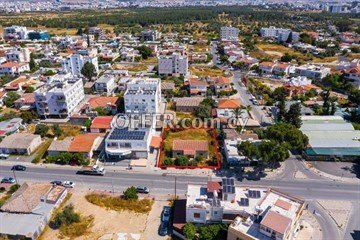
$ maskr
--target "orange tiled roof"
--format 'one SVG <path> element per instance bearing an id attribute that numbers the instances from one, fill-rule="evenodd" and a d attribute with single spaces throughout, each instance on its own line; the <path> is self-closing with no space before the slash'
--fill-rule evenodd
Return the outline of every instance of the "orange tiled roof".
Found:
<path id="1" fill-rule="evenodd" d="M 161 137 L 157 136 L 152 136 L 150 146 L 155 148 L 159 148 L 161 143 L 161 139 L 162 141 Z"/>
<path id="2" fill-rule="evenodd" d="M 241 107 L 240 101 L 236 99 L 219 99 L 218 104 L 218 108 L 221 109 L 233 109 Z"/>
<path id="3" fill-rule="evenodd" d="M 274 66 L 274 63 L 272 62 L 263 62 L 258 65 L 261 67 L 270 67 Z"/>
<path id="4" fill-rule="evenodd" d="M 192 85 L 197 85 L 206 86 L 209 84 L 205 81 L 203 81 L 196 78 L 190 78 L 189 80 L 189 84 Z"/>
<path id="5" fill-rule="evenodd" d="M 26 63 L 11 62 L 7 62 L 0 65 L 1 68 L 7 68 L 20 67 L 26 65 Z"/>
<path id="6" fill-rule="evenodd" d="M 263 225 L 279 233 L 284 234 L 285 234 L 291 224 L 291 219 L 278 213 L 271 210 L 270 209 L 261 222 L 261 225 Z"/>
<path id="7" fill-rule="evenodd" d="M 111 124 L 113 117 L 114 116 L 98 116 L 93 119 L 92 124 L 90 128 L 93 129 L 109 129 L 111 128 Z"/>
<path id="8" fill-rule="evenodd" d="M 94 142 L 98 137 L 103 136 L 103 134 L 99 134 L 90 133 L 86 134 L 82 134 L 74 137 L 73 141 L 71 143 L 69 148 L 69 152 L 85 153 L 89 153 L 91 150 L 94 144 Z"/>
<path id="9" fill-rule="evenodd" d="M 208 151 L 208 142 L 205 140 L 174 140 L 173 143 L 173 151 L 184 151 L 184 154 L 194 155 L 196 151 Z"/>
<path id="10" fill-rule="evenodd" d="M 275 68 L 278 68 L 284 70 L 290 66 L 289 64 L 283 63 L 280 63 L 276 64 Z"/>
<path id="11" fill-rule="evenodd" d="M 107 107 L 109 103 L 110 104 L 113 106 L 117 106 L 119 99 L 118 97 L 110 97 L 98 96 L 100 97 L 95 97 L 91 98 L 88 102 L 90 104 L 90 108 L 93 109 L 97 107 Z"/>

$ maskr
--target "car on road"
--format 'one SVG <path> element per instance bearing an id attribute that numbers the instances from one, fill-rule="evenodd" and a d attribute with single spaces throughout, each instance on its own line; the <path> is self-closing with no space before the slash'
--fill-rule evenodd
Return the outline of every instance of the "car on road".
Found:
<path id="1" fill-rule="evenodd" d="M 67 188 L 74 188 L 75 187 L 75 183 L 71 181 L 64 181 L 62 182 L 62 186 L 63 186 Z"/>
<path id="2" fill-rule="evenodd" d="M 62 186 L 63 182 L 58 180 L 55 180 L 51 182 L 52 185 L 61 186 Z"/>
<path id="3" fill-rule="evenodd" d="M 164 222 L 168 222 L 170 221 L 171 211 L 171 207 L 169 206 L 164 206 L 163 209 L 161 217 L 161 220 Z"/>
<path id="4" fill-rule="evenodd" d="M 159 235 L 162 236 L 166 236 L 168 233 L 169 222 L 161 222 L 159 229 Z"/>
<path id="5" fill-rule="evenodd" d="M 144 186 L 137 186 L 136 190 L 138 193 L 142 193 L 149 194 L 150 193 L 150 189 Z"/>
<path id="6" fill-rule="evenodd" d="M 1 181 L 1 183 L 15 183 L 16 182 L 14 178 L 10 177 L 4 177 Z"/>
<path id="7" fill-rule="evenodd" d="M 26 166 L 20 165 L 15 165 L 10 169 L 13 171 L 25 171 L 26 170 Z"/>
<path id="8" fill-rule="evenodd" d="M 9 154 L 0 154 L 0 159 L 8 159 L 9 158 Z"/>

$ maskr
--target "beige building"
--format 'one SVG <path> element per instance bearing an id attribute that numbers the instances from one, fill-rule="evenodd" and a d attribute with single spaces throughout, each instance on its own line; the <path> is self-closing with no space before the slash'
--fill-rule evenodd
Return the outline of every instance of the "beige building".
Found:
<path id="1" fill-rule="evenodd" d="M 4 138 L 2 142 L 0 144 L 0 152 L 4 154 L 16 154 L 29 155 L 31 154 L 41 145 L 42 141 L 40 135 L 38 135 L 27 133 L 14 133 Z"/>

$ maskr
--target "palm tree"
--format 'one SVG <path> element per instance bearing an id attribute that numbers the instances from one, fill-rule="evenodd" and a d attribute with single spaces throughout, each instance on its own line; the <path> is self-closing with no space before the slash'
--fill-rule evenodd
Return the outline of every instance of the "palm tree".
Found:
<path id="1" fill-rule="evenodd" d="M 232 112 L 235 117 L 236 121 L 236 125 L 240 124 L 239 123 L 239 118 L 241 115 L 243 111 L 243 109 L 239 107 L 238 107 L 234 109 L 233 108 Z"/>
<path id="2" fill-rule="evenodd" d="M 246 110 L 250 116 L 250 112 L 252 109 L 251 105 L 247 105 L 246 108 Z"/>

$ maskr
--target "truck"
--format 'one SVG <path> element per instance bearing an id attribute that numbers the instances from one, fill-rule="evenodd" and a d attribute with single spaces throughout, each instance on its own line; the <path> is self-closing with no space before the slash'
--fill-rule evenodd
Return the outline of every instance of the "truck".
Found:
<path id="1" fill-rule="evenodd" d="M 95 165 L 93 166 L 84 166 L 80 168 L 77 172 L 77 174 L 89 175 L 93 175 L 104 176 L 106 171 L 105 170 L 104 168 L 97 166 L 99 165 Z"/>

